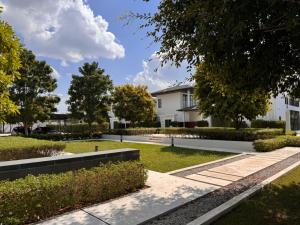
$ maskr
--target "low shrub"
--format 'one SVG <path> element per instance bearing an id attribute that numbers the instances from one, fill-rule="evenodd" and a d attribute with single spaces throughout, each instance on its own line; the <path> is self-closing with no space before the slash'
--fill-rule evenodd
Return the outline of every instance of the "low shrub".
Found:
<path id="1" fill-rule="evenodd" d="M 56 130 L 64 133 L 81 134 L 86 134 L 90 133 L 90 132 L 88 124 L 71 124 L 67 125 L 46 125 Z M 91 129 L 93 133 L 98 133 L 109 128 L 109 124 L 108 122 L 104 122 L 100 124 L 92 124 Z"/>
<path id="2" fill-rule="evenodd" d="M 55 142 L 47 141 L 36 140 L 31 138 L 13 137 L 0 137 L 0 161 L 5 161 L 25 159 L 31 158 L 44 157 L 56 155 L 62 152 L 65 147 L 65 143 L 59 143 Z"/>
<path id="3" fill-rule="evenodd" d="M 196 126 L 199 127 L 208 127 L 209 125 L 208 121 L 204 120 L 200 120 L 202 121 L 197 121 Z"/>
<path id="4" fill-rule="evenodd" d="M 35 222 L 76 208 L 100 202 L 123 195 L 144 187 L 146 179 L 146 174 L 143 165 L 138 162 L 123 162 L 116 164 L 110 164 L 97 167 L 87 170 L 83 169 L 81 170 L 58 174 L 34 176 L 27 176 L 26 178 L 13 181 L 4 181 L 0 182 L 0 224 L 11 225 L 23 224 Z"/>
<path id="5" fill-rule="evenodd" d="M 214 139 L 219 140 L 226 140 L 247 141 L 251 141 L 259 139 L 266 139 L 275 137 L 283 134 L 283 129 L 255 129 L 249 128 L 241 129 L 237 130 L 233 128 L 226 128 L 222 127 L 218 128 L 214 127 L 199 127 L 197 128 L 141 128 L 119 129 L 114 129 L 107 132 L 108 134 L 123 135 L 138 135 L 159 134 L 176 135 L 180 135 L 186 138 Z"/>
<path id="6" fill-rule="evenodd" d="M 259 152 L 266 152 L 275 150 L 280 148 L 287 147 L 300 147 L 300 137 L 294 136 L 284 135 L 286 136 L 279 136 L 275 138 L 263 140 L 258 140 L 254 141 L 254 148 Z"/>
<path id="7" fill-rule="evenodd" d="M 107 134 L 120 135 L 143 135 L 152 134 L 156 134 L 160 133 L 160 128 L 130 128 L 126 129 L 114 129 L 106 131 Z"/>
<path id="8" fill-rule="evenodd" d="M 203 139 L 228 140 L 239 141 L 252 141 L 258 139 L 266 139 L 275 137 L 283 134 L 282 129 L 241 129 L 237 130 L 233 128 L 210 128 L 203 127 L 201 128 L 170 128 L 160 129 L 160 133 L 172 135 L 182 135 L 186 137 L 198 138 Z"/>
<path id="9" fill-rule="evenodd" d="M 285 130 L 286 123 L 284 122 L 286 121 L 276 120 L 278 121 L 273 120 L 275 121 L 269 120 L 253 120 L 251 123 L 251 127 L 254 128 L 281 128 Z"/>
<path id="10" fill-rule="evenodd" d="M 90 139 L 100 138 L 102 137 L 102 133 L 94 133 L 90 135 L 91 134 L 85 133 L 69 133 L 67 134 L 33 134 L 29 136 L 32 138 L 33 138 L 45 140 L 62 141 L 69 140 L 73 140 Z"/>

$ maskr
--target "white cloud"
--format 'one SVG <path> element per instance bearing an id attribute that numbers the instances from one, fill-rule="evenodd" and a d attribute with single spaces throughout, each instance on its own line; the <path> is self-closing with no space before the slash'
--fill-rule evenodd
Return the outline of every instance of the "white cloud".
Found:
<path id="1" fill-rule="evenodd" d="M 69 98 L 69 96 L 64 94 L 56 94 L 59 98 L 60 96 L 60 101 L 58 105 L 56 106 L 57 110 L 57 113 L 67 113 L 68 111 L 67 107 L 68 109 L 68 107 L 66 103 L 66 102 Z"/>
<path id="2" fill-rule="evenodd" d="M 51 67 L 53 71 L 52 70 L 51 76 L 57 80 L 61 77 L 61 76 L 57 70 L 53 67 Z"/>
<path id="3" fill-rule="evenodd" d="M 37 55 L 49 57 L 61 60 L 61 65 L 68 65 L 68 62 L 78 62 L 84 59 L 93 59 L 101 57 L 112 59 L 124 57 L 125 53 L 124 47 L 116 41 L 114 34 L 108 31 L 108 23 L 104 18 L 99 15 L 95 15 L 85 0 L 0 0 L 0 4 L 4 6 L 4 11 L 0 16 L 11 24 L 17 33 L 21 34 L 27 47 L 35 52 Z"/>
<path id="4" fill-rule="evenodd" d="M 185 79 L 190 77 L 190 72 L 186 70 L 187 63 L 183 63 L 181 67 L 178 68 L 170 62 L 166 63 L 161 68 L 161 57 L 155 53 L 151 55 L 150 60 L 143 60 L 143 70 L 139 72 L 133 76 L 129 76 L 125 79 L 128 81 L 132 81 L 135 84 L 144 84 L 148 86 L 151 91 L 153 91 L 166 88 L 175 84 L 179 82 L 189 83 Z"/>

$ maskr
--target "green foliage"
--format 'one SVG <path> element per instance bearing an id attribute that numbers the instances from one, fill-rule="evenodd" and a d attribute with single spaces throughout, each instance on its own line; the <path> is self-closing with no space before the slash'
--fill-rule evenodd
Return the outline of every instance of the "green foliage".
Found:
<path id="1" fill-rule="evenodd" d="M 281 128 L 285 130 L 286 123 L 285 122 L 285 121 L 276 120 L 278 121 L 267 120 L 254 120 L 252 121 L 251 122 L 251 127 L 254 128 Z"/>
<path id="2" fill-rule="evenodd" d="M 300 137 L 296 136 L 291 136 L 288 135 L 284 136 L 279 136 L 275 138 L 263 140 L 257 140 L 253 143 L 256 150 L 256 151 L 263 152 L 273 151 L 274 150 L 285 147 L 300 147 Z"/>
<path id="3" fill-rule="evenodd" d="M 60 143 L 48 141 L 42 141 L 30 138 L 14 137 L 0 137 L 0 161 L 4 161 L 24 159 L 31 158 L 43 157 L 55 155 L 61 153 L 65 147 L 65 143 Z"/>
<path id="4" fill-rule="evenodd" d="M 193 135 L 193 138 L 207 139 L 224 140 L 247 141 L 251 141 L 259 139 L 266 139 L 275 137 L 283 134 L 283 129 L 256 129 L 246 128 L 237 130 L 233 128 L 228 128 L 204 127 L 199 127 L 197 128 L 140 128 L 118 129 L 114 129 L 107 132 L 108 134 L 123 135 L 139 135 L 156 134 L 179 135 L 189 138 Z"/>
<path id="5" fill-rule="evenodd" d="M 153 121 L 155 114 L 155 103 L 151 95 L 148 90 L 147 86 L 141 85 L 135 86 L 130 84 L 115 87 L 113 94 L 114 108 L 114 112 L 117 117 L 121 119 L 125 119 L 127 121 L 131 121 L 133 126 L 139 123 L 147 121 Z"/>
<path id="6" fill-rule="evenodd" d="M 75 133 L 57 134 L 31 134 L 30 137 L 33 138 L 45 140 L 60 141 L 74 140 L 78 140 L 85 139 L 83 140 L 90 139 L 95 139 L 103 137 L 101 132 L 95 132 L 91 134 L 86 132 L 84 133 Z"/>
<path id="7" fill-rule="evenodd" d="M 21 68 L 19 69 L 20 77 L 10 88 L 10 92 L 11 98 L 16 104 L 19 108 L 19 114 L 9 117 L 8 121 L 12 123 L 22 122 L 25 128 L 25 131 L 27 135 L 28 129 L 34 122 L 39 121 L 44 121 L 50 118 L 51 113 L 56 112 L 55 104 L 59 103 L 60 99 L 56 96 L 50 93 L 56 89 L 57 85 L 57 81 L 51 75 L 53 71 L 50 65 L 49 65 L 44 61 L 40 61 L 36 60 L 35 55 L 30 51 L 24 48 L 23 47 L 21 54 Z"/>
<path id="8" fill-rule="evenodd" d="M 252 120 L 261 115 L 265 115 L 268 109 L 270 95 L 267 92 L 261 91 L 257 89 L 253 89 L 250 91 L 244 92 L 242 96 L 238 93 L 234 92 L 227 92 L 222 89 L 222 87 L 217 85 L 213 83 L 208 79 L 209 75 L 209 71 L 202 65 L 197 67 L 196 75 L 195 73 L 194 78 L 196 83 L 194 92 L 195 96 L 198 101 L 198 105 L 199 111 L 203 113 L 205 117 L 212 116 L 218 119 L 226 121 L 231 121 L 234 127 L 238 129 L 242 127 L 244 119 Z"/>
<path id="9" fill-rule="evenodd" d="M 300 83 L 299 74 L 300 54 L 299 49 L 300 23 L 299 18 L 300 6 L 299 1 L 289 0 L 266 0 L 254 1 L 250 0 L 234 1 L 214 0 L 180 1 L 167 0 L 159 2 L 157 13 L 136 15 L 134 16 L 146 21 L 140 26 L 148 30 L 147 34 L 162 45 L 158 53 L 163 57 L 162 64 L 169 60 L 179 65 L 186 59 L 191 68 L 203 62 L 209 71 L 210 81 L 217 83 L 228 93 L 234 93 L 238 92 L 241 96 L 255 88 L 275 93 L 282 92 L 295 92 L 299 97 Z"/>
<path id="10" fill-rule="evenodd" d="M 197 122 L 196 126 L 199 127 L 208 127 L 209 125 L 208 121 L 204 120 L 200 120 L 202 121 L 197 121 Z"/>
<path id="11" fill-rule="evenodd" d="M 40 220 L 80 207 L 100 202 L 132 192 L 144 187 L 146 179 L 146 173 L 142 164 L 138 162 L 125 162 L 117 164 L 110 164 L 97 167 L 88 170 L 82 169 L 82 170 L 52 175 L 28 176 L 26 178 L 13 181 L 4 181 L 0 182 L 0 224 L 19 224 L 31 223 Z M 14 223 L 9 222 L 14 220 Z"/>
<path id="12" fill-rule="evenodd" d="M 106 75 L 103 69 L 99 68 L 98 63 L 94 62 L 90 63 L 86 63 L 78 69 L 82 76 L 74 75 L 72 77 L 71 85 L 68 92 L 70 99 L 66 102 L 69 106 L 69 110 L 74 118 L 81 120 L 82 118 L 90 127 L 90 134 L 92 131 L 91 127 L 93 122 L 103 123 L 107 117 L 107 112 L 109 109 L 109 105 L 110 101 L 109 97 L 109 93 L 112 89 L 113 86 L 110 77 Z"/>
<path id="13" fill-rule="evenodd" d="M 89 133 L 91 129 L 92 131 L 92 133 L 98 133 L 109 128 L 109 126 L 108 122 L 103 122 L 100 124 L 92 124 L 90 128 L 88 124 L 77 124 L 59 125 L 47 125 L 47 126 L 52 128 L 55 130 L 65 133 L 73 133 L 71 134 L 78 133 L 82 134 Z"/>
<path id="14" fill-rule="evenodd" d="M 0 21 L 0 53 L 1 51 L 0 58 L 0 117 L 0 122 L 5 122 L 7 115 L 16 114 L 18 111 L 17 107 L 10 98 L 9 91 L 9 86 L 13 84 L 13 83 L 19 76 L 20 60 L 19 56 L 20 52 L 20 44 L 19 40 L 16 36 L 11 27 L 4 21 Z"/>

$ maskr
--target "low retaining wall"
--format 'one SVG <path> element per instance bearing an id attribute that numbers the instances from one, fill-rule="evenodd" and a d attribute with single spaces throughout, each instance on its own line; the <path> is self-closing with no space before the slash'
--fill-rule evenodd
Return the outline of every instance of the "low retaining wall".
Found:
<path id="1" fill-rule="evenodd" d="M 190 147 L 201 148 L 209 150 L 222 150 L 230 152 L 230 151 L 235 152 L 254 152 L 253 142 L 243 141 L 236 141 L 218 140 L 202 139 L 182 138 L 178 138 L 174 137 L 174 145 L 177 146 Z M 123 135 L 122 137 L 124 141 L 150 142 L 166 144 L 170 144 L 171 146 L 171 138 L 169 137 L 165 137 L 155 138 L 155 136 L 133 136 Z M 120 140 L 120 135 L 102 135 L 102 139 Z"/>
<path id="2" fill-rule="evenodd" d="M 35 175 L 49 173 L 56 173 L 63 172 L 85 168 L 91 168 L 97 166 L 101 163 L 114 162 L 119 161 L 138 160 L 140 156 L 140 151 L 136 149 L 131 149 L 127 148 L 127 149 L 110 150 L 108 151 L 94 152 L 78 154 L 70 155 L 66 155 L 50 157 L 36 158 L 31 159 L 19 160 L 0 162 L 0 180 L 8 179 L 11 180 L 24 177 L 30 174 Z"/>

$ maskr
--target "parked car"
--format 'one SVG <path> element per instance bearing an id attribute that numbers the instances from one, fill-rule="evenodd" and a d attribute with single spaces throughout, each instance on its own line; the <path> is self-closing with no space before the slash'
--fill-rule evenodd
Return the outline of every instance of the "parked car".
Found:
<path id="1" fill-rule="evenodd" d="M 11 133 L 13 135 L 24 135 L 25 133 L 25 128 L 22 126 L 17 126 L 19 127 L 14 127 Z M 31 130 L 32 129 L 28 128 L 28 134 L 31 134 Z"/>
<path id="2" fill-rule="evenodd" d="M 32 134 L 58 134 L 61 132 L 59 132 L 54 129 L 50 127 L 38 127 L 32 131 Z"/>

